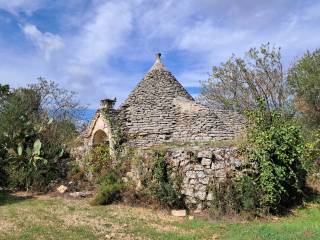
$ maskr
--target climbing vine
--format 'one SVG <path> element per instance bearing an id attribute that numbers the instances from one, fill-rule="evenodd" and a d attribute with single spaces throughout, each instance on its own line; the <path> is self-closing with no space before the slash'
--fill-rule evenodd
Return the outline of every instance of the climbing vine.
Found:
<path id="1" fill-rule="evenodd" d="M 104 119 L 106 120 L 109 127 L 109 130 L 111 134 L 111 140 L 110 151 L 114 153 L 114 157 L 117 158 L 121 152 L 123 141 L 124 143 L 124 134 L 121 128 L 119 123 L 116 121 L 115 117 L 111 115 L 108 111 L 104 110 L 102 110 L 101 113 Z"/>

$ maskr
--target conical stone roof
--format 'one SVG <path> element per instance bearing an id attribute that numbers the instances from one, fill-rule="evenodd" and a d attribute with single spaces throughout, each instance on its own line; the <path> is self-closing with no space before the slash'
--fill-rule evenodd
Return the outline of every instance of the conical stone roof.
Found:
<path id="1" fill-rule="evenodd" d="M 229 139 L 233 137 L 234 133 L 227 125 L 222 122 L 212 109 L 209 109 L 195 102 L 193 98 L 161 62 L 160 54 L 158 54 L 154 64 L 145 76 L 135 88 L 124 103 L 119 110 L 119 120 L 121 121 L 124 131 L 127 133 L 128 141 L 134 145 L 148 146 L 168 141 L 206 141 L 216 139 Z"/>
<path id="2" fill-rule="evenodd" d="M 166 105 L 170 108 L 170 104 L 174 98 L 179 97 L 183 97 L 188 99 L 193 100 L 193 98 L 177 80 L 166 68 L 161 62 L 160 58 L 161 54 L 157 54 L 156 61 L 148 72 L 135 88 L 124 103 L 123 106 L 131 105 L 131 107 L 135 106 L 140 108 L 142 105 L 146 105 L 143 107 L 148 107 L 156 105 L 161 105 L 164 109 Z"/>

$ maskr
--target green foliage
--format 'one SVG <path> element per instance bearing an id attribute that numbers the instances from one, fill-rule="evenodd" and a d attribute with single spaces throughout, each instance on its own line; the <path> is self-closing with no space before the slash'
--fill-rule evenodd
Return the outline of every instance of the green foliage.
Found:
<path id="1" fill-rule="evenodd" d="M 213 214 L 218 216 L 225 215 L 229 215 L 237 213 L 245 212 L 247 213 L 256 214 L 258 203 L 259 190 L 256 185 L 252 178 L 246 175 L 235 178 L 229 178 L 225 181 L 220 183 L 216 183 L 211 186 L 210 192 L 212 195 L 211 207 L 210 209 Z"/>
<path id="2" fill-rule="evenodd" d="M 291 92 L 294 97 L 295 106 L 298 111 L 303 122 L 306 126 L 314 128 L 320 128 L 320 74 L 320 48 L 311 53 L 309 51 L 291 67 L 288 72 L 288 81 L 290 88 Z"/>
<path id="3" fill-rule="evenodd" d="M 4 104 L 7 98 L 10 94 L 10 90 L 9 85 L 1 85 L 0 83 L 0 111 L 1 113 L 4 106 Z M 5 153 L 5 149 L 3 149 L 0 145 L 0 186 L 3 186 L 5 183 L 5 176 L 4 167 L 5 163 L 3 157 Z M 0 138 L 1 140 L 1 136 Z"/>
<path id="4" fill-rule="evenodd" d="M 320 172 L 320 130 L 314 130 L 308 132 L 309 134 L 308 141 L 306 145 L 306 150 L 305 161 L 303 162 L 306 169 L 307 169 L 309 177 L 311 174 Z"/>
<path id="5" fill-rule="evenodd" d="M 305 153 L 305 144 L 299 127 L 287 120 L 278 111 L 267 111 L 263 102 L 260 108 L 248 113 L 248 117 L 250 122 L 248 132 L 248 157 L 255 169 L 255 174 L 253 178 L 257 185 L 257 188 L 262 190 L 259 201 L 259 207 L 267 212 L 278 212 L 283 207 L 287 207 L 300 201 L 302 196 L 302 191 L 305 185 L 306 177 L 306 172 L 303 164 Z"/>
<path id="6" fill-rule="evenodd" d="M 70 119 L 64 118 L 51 118 L 49 110 L 45 108 L 43 97 L 45 96 L 35 88 L 21 88 L 10 92 L 4 93 L 1 89 L 0 114 L 0 175 L 5 180 L 1 181 L 9 187 L 24 189 L 45 190 L 50 181 L 55 179 L 64 177 L 66 168 L 64 164 L 68 157 L 67 148 L 68 142 L 77 135 L 75 125 Z M 63 96 L 54 95 L 58 99 Z"/>
<path id="7" fill-rule="evenodd" d="M 99 145 L 94 147 L 84 156 L 83 161 L 84 167 L 86 172 L 92 175 L 93 179 L 98 179 L 101 177 L 105 176 L 113 167 L 113 162 L 111 157 L 110 154 L 109 146 L 101 145 Z"/>
<path id="8" fill-rule="evenodd" d="M 109 130 L 111 133 L 112 138 L 111 139 L 110 149 L 113 156 L 112 157 L 116 159 L 117 158 L 119 158 L 121 154 L 123 149 L 123 145 L 122 145 L 125 140 L 125 136 L 119 124 L 114 118 L 114 116 L 107 111 L 103 110 L 105 111 L 101 111 L 102 114 L 104 118 L 107 121 L 110 128 Z"/>
<path id="9" fill-rule="evenodd" d="M 93 205 L 104 205 L 109 204 L 117 200 L 121 199 L 121 192 L 124 188 L 124 184 L 122 183 L 118 173 L 114 170 L 112 170 L 106 174 L 99 184 L 99 187 L 97 195 L 94 198 L 91 203 Z"/>
<path id="10" fill-rule="evenodd" d="M 210 192 L 212 195 L 211 207 L 210 209 L 212 214 L 217 215 L 224 215 L 229 214 L 238 213 L 239 209 L 239 207 L 237 199 L 237 194 L 234 182 L 230 179 L 228 178 L 226 182 L 217 183 L 211 186 Z"/>
<path id="11" fill-rule="evenodd" d="M 112 161 L 115 160 L 110 156 L 109 146 L 102 145 L 98 145 L 91 149 L 91 150 L 84 159 L 85 169 L 86 172 L 92 174 L 93 179 L 98 185 L 98 189 L 97 193 L 91 203 L 93 205 L 104 205 L 109 204 L 117 200 L 121 200 L 122 196 L 122 192 L 125 190 L 126 186 L 123 182 L 122 179 L 124 173 L 123 169 L 124 165 L 122 160 L 120 157 L 116 162 Z"/>
<path id="12" fill-rule="evenodd" d="M 248 122 L 247 137 L 247 142 L 244 148 L 244 152 L 247 156 L 248 160 L 247 164 L 237 176 L 225 182 L 213 187 L 212 191 L 213 195 L 213 209 L 220 214 L 227 214 L 245 211 L 257 214 L 266 213 L 278 213 L 282 210 L 298 203 L 302 200 L 304 190 L 306 182 L 306 167 L 310 154 L 307 154 L 305 141 L 302 136 L 301 129 L 294 123 L 284 117 L 283 113 L 276 110 L 269 110 L 264 101 L 260 102 L 260 107 L 254 110 L 247 111 Z"/>
<path id="13" fill-rule="evenodd" d="M 249 212 L 253 212 L 253 214 L 256 210 L 258 205 L 258 201 L 260 193 L 260 189 L 257 189 L 257 186 L 255 182 L 251 177 L 247 175 L 244 175 L 237 179 L 236 178 L 237 199 L 239 206 L 240 204 L 240 209 Z"/>
<path id="14" fill-rule="evenodd" d="M 179 190 L 180 190 L 181 179 L 179 179 L 179 176 L 173 176 L 172 172 L 169 165 L 166 161 L 163 153 L 157 151 L 154 153 L 152 173 L 151 187 L 150 185 L 151 194 L 162 204 L 171 208 L 180 208 L 184 206 L 184 202 L 181 194 Z"/>

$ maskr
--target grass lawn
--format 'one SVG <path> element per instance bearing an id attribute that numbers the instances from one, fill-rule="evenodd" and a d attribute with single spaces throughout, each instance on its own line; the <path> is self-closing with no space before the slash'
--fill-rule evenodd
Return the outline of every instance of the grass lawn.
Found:
<path id="1" fill-rule="evenodd" d="M 320 204 L 309 204 L 306 208 L 296 210 L 288 216 L 268 221 L 234 222 L 230 221 L 212 222 L 196 219 L 182 219 L 170 216 L 167 212 L 136 207 L 130 207 L 122 205 L 96 206 L 90 206 L 87 200 L 73 200 L 56 197 L 42 196 L 30 198 L 14 196 L 10 196 L 0 193 L 0 240 L 21 239 L 74 239 L 78 240 L 83 239 L 251 239 L 273 239 L 320 239 Z"/>

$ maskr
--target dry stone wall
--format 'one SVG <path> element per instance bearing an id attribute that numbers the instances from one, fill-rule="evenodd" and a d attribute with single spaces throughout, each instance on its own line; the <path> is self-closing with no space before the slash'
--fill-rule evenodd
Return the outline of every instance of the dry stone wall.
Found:
<path id="1" fill-rule="evenodd" d="M 188 207 L 201 209 L 210 205 L 213 198 L 211 190 L 213 185 L 225 181 L 229 177 L 229 173 L 238 171 L 243 164 L 243 159 L 238 154 L 238 150 L 233 147 L 221 147 L 217 148 L 211 147 L 189 147 L 185 148 L 174 148 L 166 150 L 165 159 L 173 167 L 172 171 L 175 175 L 179 174 L 182 178 L 181 192 L 185 197 L 185 202 Z M 135 177 L 130 177 L 139 183 L 139 179 L 150 170 L 148 164 L 152 158 L 152 151 L 142 152 L 139 153 L 143 158 L 142 164 L 135 167 L 130 174 Z"/>
<path id="2" fill-rule="evenodd" d="M 168 151 L 167 159 L 174 165 L 174 171 L 182 172 L 183 180 L 181 192 L 185 195 L 186 204 L 190 206 L 197 206 L 197 208 L 202 208 L 210 204 L 212 200 L 212 192 L 209 191 L 212 185 L 226 180 L 228 173 L 238 169 L 241 167 L 243 160 L 238 156 L 237 149 L 232 147 L 226 147 L 222 148 L 211 148 L 201 149 L 195 148 L 190 150 L 184 149 L 174 149 Z"/>

